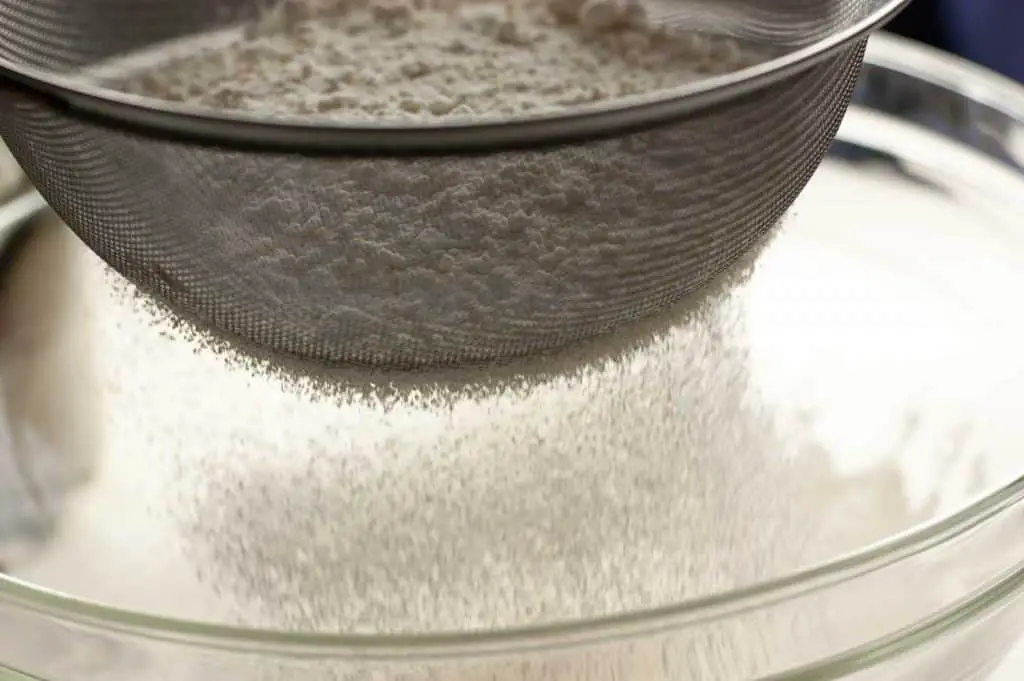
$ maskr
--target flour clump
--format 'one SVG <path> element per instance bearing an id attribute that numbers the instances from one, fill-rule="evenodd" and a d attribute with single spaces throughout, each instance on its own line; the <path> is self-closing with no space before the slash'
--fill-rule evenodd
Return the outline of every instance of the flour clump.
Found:
<path id="1" fill-rule="evenodd" d="M 673 33 L 651 22 L 640 0 L 527 0 L 520 2 L 493 0 L 353 0 L 349 2 L 310 2 L 283 2 L 244 30 L 205 39 L 178 49 L 168 48 L 158 68 L 135 71 L 111 84 L 134 94 L 214 108 L 278 115 L 311 115 L 350 119 L 377 120 L 384 118 L 427 120 L 452 116 L 505 116 L 548 111 L 677 86 L 710 75 L 736 70 L 765 59 L 767 55 L 724 38 L 699 38 L 698 45 L 714 42 L 718 57 L 712 58 L 707 50 L 693 49 L 694 35 Z"/>

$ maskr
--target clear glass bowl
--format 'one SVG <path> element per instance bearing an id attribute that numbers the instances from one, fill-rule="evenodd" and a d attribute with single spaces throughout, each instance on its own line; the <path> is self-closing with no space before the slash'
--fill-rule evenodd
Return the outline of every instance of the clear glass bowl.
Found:
<path id="1" fill-rule="evenodd" d="M 1024 479 L 1011 451 L 1024 434 L 1014 404 L 1024 385 L 1024 364 L 1016 362 L 1018 315 L 1004 313 L 1024 281 L 1024 233 L 1020 229 L 1024 176 L 1024 92 L 983 71 L 887 37 L 874 38 L 856 102 L 829 158 L 774 241 L 755 257 L 748 280 L 728 300 L 744 309 L 744 330 L 767 360 L 759 367 L 763 401 L 798 420 L 809 408 L 791 395 L 829 403 L 826 413 L 794 426 L 866 454 L 893 411 L 913 401 L 925 405 L 928 417 L 969 415 L 975 422 L 971 433 L 939 426 L 929 437 L 897 438 L 890 461 L 862 460 L 839 477 L 858 486 L 852 505 L 840 486 L 797 485 L 795 495 L 821 495 L 822 517 L 806 517 L 807 528 L 828 531 L 839 512 L 863 518 L 866 527 L 879 510 L 871 504 L 893 484 L 929 500 L 903 523 L 868 531 L 855 549 L 762 581 L 653 609 L 490 631 L 390 635 L 294 632 L 151 614 L 171 607 L 148 607 L 143 596 L 184 601 L 187 593 L 143 594 L 138 585 L 160 572 L 137 558 L 168 550 L 158 539 L 128 543 L 132 512 L 91 519 L 72 498 L 83 488 L 98 488 L 115 473 L 103 456 L 115 433 L 72 404 L 71 393 L 94 390 L 82 361 L 83 328 L 67 323 L 81 282 L 68 254 L 75 248 L 45 215 L 15 229 L 43 205 L 31 194 L 0 207 L 10 272 L 0 309 L 0 363 L 10 459 L 0 459 L 0 548 L 9 577 L 0 578 L 0 679 L 82 680 L 331 679 L 529 681 L 576 679 L 591 681 L 760 681 L 843 679 L 877 681 L 986 681 L 1024 632 L 1024 543 L 1019 540 Z M 56 574 L 32 562 L 41 549 L 76 531 L 91 549 L 58 557 Z M 242 418 L 244 402 L 192 420 Z M 975 434 L 983 440 L 978 457 L 957 457 Z M 932 470 L 916 477 L 923 489 L 910 485 L 912 467 Z M 815 482 L 803 461 L 790 472 Z M 106 494 L 138 495 L 139 490 L 124 486 Z M 145 491 L 152 480 L 141 473 L 137 484 Z"/>

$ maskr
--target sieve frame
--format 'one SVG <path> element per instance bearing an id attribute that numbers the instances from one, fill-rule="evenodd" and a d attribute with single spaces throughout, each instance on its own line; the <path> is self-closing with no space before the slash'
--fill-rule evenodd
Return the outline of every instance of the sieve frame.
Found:
<path id="1" fill-rule="evenodd" d="M 258 12 L 264 0 L 223 1 L 213 10 L 147 10 L 176 4 L 135 3 L 145 17 L 165 20 L 171 31 L 156 28 L 105 43 L 104 14 L 72 13 L 59 30 L 38 33 L 40 10 L 4 9 L 13 27 L 0 53 L 52 80 L 56 74 L 60 86 L 44 90 L 0 77 L 0 90 L 8 94 L 0 119 L 12 150 L 59 214 L 104 260 L 182 317 L 231 344 L 306 364 L 344 364 L 407 370 L 478 364 L 556 350 L 610 331 L 698 288 L 778 221 L 819 164 L 843 116 L 863 58 L 866 34 L 906 2 L 897 0 L 669 0 L 670 10 L 656 21 L 794 50 L 770 63 L 679 89 L 523 119 L 382 126 L 211 111 L 100 90 L 83 82 L 80 71 L 184 35 L 230 27 Z M 633 234 L 665 231 L 655 254 L 636 239 L 614 259 L 591 248 L 581 269 L 576 258 L 556 263 L 560 273 L 535 285 L 546 294 L 525 312 L 515 307 L 470 324 L 464 312 L 473 297 L 484 295 L 463 265 L 429 289 L 438 303 L 435 320 L 408 313 L 378 315 L 373 307 L 389 293 L 380 289 L 351 303 L 352 286 L 326 282 L 338 302 L 352 305 L 355 316 L 310 302 L 315 272 L 298 277 L 298 289 L 277 295 L 267 286 L 276 276 L 270 263 L 240 269 L 228 252 L 281 226 L 317 225 L 329 215 L 331 234 L 354 234 L 341 215 L 370 204 L 382 180 L 422 168 L 432 174 L 447 166 L 485 178 L 499 178 L 499 167 L 523 167 L 533 159 L 577 166 L 582 183 L 606 182 L 608 189 L 634 187 L 641 192 Z M 680 190 L 654 200 L 651 164 L 670 164 Z M 283 204 L 264 202 L 265 182 L 285 181 L 297 202 L 283 214 Z M 410 207 L 401 221 L 448 234 L 447 219 L 437 214 L 416 216 Z M 212 209 L 237 231 L 227 239 L 209 241 L 214 232 L 201 229 Z M 635 181 L 603 180 L 602 169 L 618 167 L 617 159 L 635 158 Z M 107 106 L 129 115 L 172 116 L 177 127 L 107 116 Z M 373 165 L 358 185 L 370 190 L 351 201 L 340 191 L 365 165 Z M 573 237 L 568 215 L 591 209 L 586 204 L 554 220 L 561 238 Z M 534 174 L 506 196 L 520 195 L 543 180 Z M 513 259 L 519 272 L 536 268 L 525 251 Z M 80 101 L 62 85 L 97 94 Z M 121 0 L 93 0 L 113 12 Z M 225 185 L 201 179 L 203 172 L 225 180 Z M 166 179 L 158 186 L 135 187 L 159 177 Z M 412 286 L 398 283 L 396 293 L 410 294 Z M 105 160 L 90 170 L 89 154 Z M 705 175 L 709 184 L 688 181 L 694 175 Z M 654 213 L 672 202 L 678 211 Z M 467 241 L 466 253 L 483 251 Z M 189 214 L 207 205 L 205 217 Z M 602 155 L 608 163 L 587 165 Z M 587 215 L 595 225 L 605 217 Z"/>
<path id="2" fill-rule="evenodd" d="M 593 141 L 680 122 L 692 114 L 726 106 L 836 56 L 887 22 L 911 0 L 880 0 L 880 5 L 861 20 L 816 42 L 759 65 L 667 89 L 601 103 L 581 105 L 564 111 L 477 121 L 466 118 L 424 123 L 397 123 L 333 122 L 298 116 L 267 117 L 241 112 L 226 112 L 136 96 L 93 85 L 78 78 L 0 58 L 0 79 L 48 98 L 52 106 L 68 110 L 77 116 L 117 124 L 120 128 L 163 139 L 228 146 L 242 151 L 389 156 L 432 155 L 452 156 L 529 148 L 533 149 Z"/>

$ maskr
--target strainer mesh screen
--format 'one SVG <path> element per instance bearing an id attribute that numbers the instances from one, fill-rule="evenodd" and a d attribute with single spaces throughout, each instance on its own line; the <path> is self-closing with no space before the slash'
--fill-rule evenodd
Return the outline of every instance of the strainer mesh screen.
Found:
<path id="1" fill-rule="evenodd" d="M 591 337 L 669 305 L 719 273 L 782 217 L 824 157 L 850 100 L 865 46 L 860 42 L 775 86 L 673 124 L 618 138 L 541 150 L 444 157 L 375 158 L 248 151 L 152 137 L 84 116 L 26 88 L 0 84 L 0 134 L 51 206 L 95 252 L 141 289 L 162 299 L 187 317 L 232 338 L 313 361 L 410 367 L 487 361 L 552 349 Z M 251 16 L 257 3 L 196 0 L 0 0 L 0 58 L 64 72 L 128 51 Z M 544 214 L 546 239 L 560 245 L 558 262 L 540 266 L 528 230 L 496 232 L 493 221 L 473 225 L 474 216 L 504 211 L 543 192 L 562 176 L 584 190 L 577 206 Z M 423 234 L 442 246 L 450 261 L 441 276 L 391 276 L 390 271 L 342 272 L 354 263 L 377 261 L 381 248 L 428 268 L 432 252 L 422 247 Z M 828 26 L 853 20 L 872 3 L 835 3 Z M 395 233 L 382 241 L 378 223 L 371 240 L 360 217 L 384 212 Z M 481 263 L 502 275 L 502 297 L 481 288 Z M 341 237 L 343 257 L 328 267 L 314 257 Z M 749 33 L 782 34 L 763 14 Z M 823 2 L 778 1 L 780 9 L 820 8 Z M 703 14 L 725 24 L 735 13 Z M 304 270 L 295 261 L 317 263 Z"/>

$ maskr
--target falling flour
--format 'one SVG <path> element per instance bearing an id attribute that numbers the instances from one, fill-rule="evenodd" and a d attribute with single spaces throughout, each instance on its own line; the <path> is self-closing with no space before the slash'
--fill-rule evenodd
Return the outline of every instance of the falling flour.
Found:
<path id="1" fill-rule="evenodd" d="M 508 3 L 497 0 L 471 0 L 443 6 L 426 6 L 423 0 L 336 0 L 324 4 L 284 2 L 260 21 L 240 30 L 173 47 L 159 56 L 149 55 L 153 68 L 140 69 L 118 85 L 134 94 L 222 109 L 275 114 L 306 114 L 329 118 L 378 120 L 397 117 L 417 120 L 453 116 L 502 116 L 548 111 L 651 92 L 739 69 L 766 57 L 729 39 L 668 32 L 649 20 L 643 5 L 628 0 L 530 0 Z"/>

